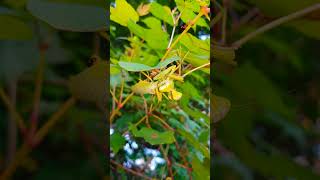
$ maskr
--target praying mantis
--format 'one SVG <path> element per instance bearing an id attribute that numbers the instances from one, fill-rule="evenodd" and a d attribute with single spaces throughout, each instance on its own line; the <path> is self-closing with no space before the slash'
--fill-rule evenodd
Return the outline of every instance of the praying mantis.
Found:
<path id="1" fill-rule="evenodd" d="M 145 94 L 149 94 L 156 95 L 157 98 L 159 102 L 162 101 L 162 96 L 163 96 L 170 100 L 178 100 L 182 97 L 182 93 L 177 91 L 174 87 L 174 80 L 182 81 L 183 83 L 183 77 L 179 75 L 176 75 L 175 72 L 178 68 L 176 65 L 172 65 L 159 73 L 152 78 L 149 76 L 145 74 L 148 78 L 151 81 L 144 80 L 140 80 L 140 81 L 131 87 L 132 91 L 137 94 L 143 95 Z"/>

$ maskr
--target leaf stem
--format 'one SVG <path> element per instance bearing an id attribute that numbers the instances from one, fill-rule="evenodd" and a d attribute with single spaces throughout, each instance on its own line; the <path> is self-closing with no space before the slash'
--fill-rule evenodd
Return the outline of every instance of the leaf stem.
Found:
<path id="1" fill-rule="evenodd" d="M 59 109 L 57 112 L 55 112 L 37 132 L 34 137 L 35 143 L 39 143 L 48 133 L 51 128 L 57 123 L 66 112 L 71 107 L 75 104 L 76 100 L 74 97 L 70 97 Z"/>
<path id="2" fill-rule="evenodd" d="M 57 112 L 53 114 L 49 120 L 41 127 L 35 135 L 33 144 L 31 144 L 27 142 L 24 143 L 18 151 L 16 155 L 14 160 L 11 163 L 4 171 L 0 176 L 0 179 L 10 179 L 11 176 L 14 172 L 23 158 L 25 158 L 32 150 L 35 146 L 36 145 L 40 143 L 40 142 L 49 131 L 65 113 L 75 102 L 75 98 L 71 97 L 70 99 L 65 102 Z"/>
<path id="3" fill-rule="evenodd" d="M 26 133 L 26 127 L 24 123 L 24 121 L 21 115 L 17 112 L 16 108 L 15 108 L 10 100 L 4 91 L 2 87 L 0 87 L 0 97 L 2 100 L 4 104 L 12 115 L 14 116 L 14 120 L 16 121 L 18 126 L 22 133 Z"/>
<path id="4" fill-rule="evenodd" d="M 34 134 L 37 128 L 39 116 L 41 94 L 43 81 L 44 78 L 43 78 L 45 66 L 45 51 L 47 50 L 41 49 L 40 50 L 40 58 L 38 66 L 37 74 L 36 75 L 35 86 L 33 104 L 33 110 L 30 117 L 30 126 L 29 135 L 31 138 Z"/>
<path id="5" fill-rule="evenodd" d="M 173 40 L 174 34 L 175 34 L 175 30 L 177 25 L 178 19 L 176 20 L 175 21 L 174 14 L 176 10 L 177 9 L 174 9 L 171 14 L 171 15 L 173 22 L 173 28 L 170 39 L 167 49 L 168 48 L 170 47 Z"/>
<path id="6" fill-rule="evenodd" d="M 269 23 L 261 27 L 255 31 L 248 34 L 239 40 L 233 43 L 232 46 L 233 47 L 236 49 L 240 48 L 241 46 L 253 38 L 267 31 L 294 19 L 301 17 L 307 14 L 316 10 L 320 9 L 320 3 L 317 3 L 317 4 L 310 6 L 301 10 L 280 18 Z"/>
<path id="7" fill-rule="evenodd" d="M 228 12 L 227 14 L 228 10 L 226 5 L 225 5 L 223 13 L 222 22 L 222 35 L 221 40 L 223 45 L 224 44 L 226 43 L 226 33 L 227 35 L 226 28 L 227 24 Z"/>
<path id="8" fill-rule="evenodd" d="M 207 66 L 210 65 L 210 61 L 209 63 L 204 64 L 189 71 L 182 76 L 183 78 L 193 72 L 197 70 Z"/>
<path id="9" fill-rule="evenodd" d="M 167 50 L 161 60 L 162 61 L 166 60 L 165 59 L 169 54 L 173 48 L 174 47 L 176 46 L 179 41 L 189 30 L 204 14 L 201 10 L 198 15 L 189 23 L 188 22 L 188 26 L 185 29 L 177 38 Z"/>
<path id="10" fill-rule="evenodd" d="M 124 101 L 120 103 L 120 107 L 119 105 L 116 110 L 112 111 L 109 121 L 110 121 L 110 125 L 111 125 L 115 116 L 123 106 L 134 94 L 133 91 L 132 93 L 128 95 L 128 96 Z"/>

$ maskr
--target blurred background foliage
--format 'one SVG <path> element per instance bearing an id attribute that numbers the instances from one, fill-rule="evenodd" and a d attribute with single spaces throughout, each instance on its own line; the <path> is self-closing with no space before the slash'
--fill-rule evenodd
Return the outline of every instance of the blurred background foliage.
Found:
<path id="1" fill-rule="evenodd" d="M 108 45 L 105 37 L 108 21 L 107 2 L 103 0 L 5 0 L 0 2 L 0 87 L 2 91 L 0 107 L 0 178 L 25 179 L 99 179 L 106 177 L 106 146 L 105 107 L 101 106 L 101 102 L 95 102 L 97 94 L 101 100 L 106 92 L 106 76 L 107 68 L 100 68 L 108 55 Z M 20 131 L 15 122 L 15 116 L 7 110 L 9 106 L 4 103 L 4 97 L 8 98 L 11 103 L 24 120 L 26 127 L 26 132 Z M 44 139 L 36 142 L 36 135 L 32 133 L 32 128 L 36 123 L 35 133 L 49 123 L 54 124 L 44 134 L 48 134 Z M 16 156 L 21 150 L 24 145 L 33 151 L 21 157 Z M 57 117 L 57 121 L 53 120 L 47 120 L 51 117 Z M 55 113 L 59 110 L 65 110 L 61 113 Z M 37 92 L 37 86 L 42 90 Z M 104 93 L 97 93 L 102 89 Z M 88 100 L 88 96 L 94 97 Z M 13 162 L 17 162 L 17 168 Z M 39 95 L 40 99 L 34 98 Z M 75 104 L 73 98 L 77 99 Z M 94 92 L 90 87 L 95 88 Z M 11 172 L 7 171 L 11 168 Z"/>
<path id="2" fill-rule="evenodd" d="M 215 94 L 226 98 L 232 103 L 229 112 L 224 119 L 215 124 L 215 135 L 213 147 L 214 152 L 211 170 L 214 179 L 319 179 L 320 173 L 319 124 L 320 120 L 319 77 L 320 68 L 319 59 L 319 10 L 312 12 L 301 18 L 291 21 L 253 38 L 236 50 L 230 48 L 237 40 L 280 17 L 311 6 L 319 6 L 320 1 L 316 0 L 301 1 L 239 0 L 241 1 L 227 0 L 223 1 L 216 1 L 213 7 L 213 17 L 216 21 L 212 28 L 213 38 L 213 90 Z"/>

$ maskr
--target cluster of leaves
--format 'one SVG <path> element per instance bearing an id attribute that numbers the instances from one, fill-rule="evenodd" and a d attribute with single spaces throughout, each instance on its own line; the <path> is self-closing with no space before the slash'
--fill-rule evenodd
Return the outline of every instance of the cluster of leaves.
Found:
<path id="1" fill-rule="evenodd" d="M 111 161 L 112 169 L 111 174 L 112 178 L 128 177 L 133 175 L 148 178 L 169 178 L 185 179 L 186 177 L 198 179 L 210 179 L 210 169 L 209 162 L 210 158 L 209 147 L 210 126 L 209 111 L 210 99 L 208 98 L 210 93 L 209 85 L 210 75 L 210 46 L 208 16 L 208 10 L 209 2 L 201 0 L 176 0 L 170 3 L 166 1 L 138 4 L 134 1 L 117 0 L 110 5 L 110 39 L 111 45 L 110 54 L 111 58 L 110 71 L 110 92 L 112 96 L 110 124 L 111 132 Z M 156 167 L 151 169 L 151 163 L 155 158 L 145 153 L 149 149 L 160 152 L 160 157 L 166 161 Z M 147 163 L 133 163 L 142 160 Z M 133 152 L 127 150 L 131 148 Z"/>
<path id="2" fill-rule="evenodd" d="M 213 80 L 215 93 L 228 98 L 216 97 L 213 104 L 219 117 L 227 116 L 216 125 L 217 138 L 215 140 L 214 149 L 217 155 L 212 166 L 214 179 L 223 179 L 227 176 L 231 179 L 262 179 L 267 178 L 284 179 L 288 178 L 299 179 L 319 179 L 317 165 L 319 160 L 316 153 L 311 153 L 311 148 L 318 145 L 313 143 L 313 139 L 319 139 L 319 131 L 316 126 L 319 116 L 319 110 L 304 108 L 305 103 L 311 108 L 308 92 L 303 80 L 313 79 L 317 71 L 317 67 L 312 67 L 318 60 L 314 46 L 319 40 L 319 11 L 314 11 L 303 16 L 298 19 L 289 19 L 299 13 L 319 9 L 319 0 L 301 1 L 252 0 L 246 2 L 234 1 L 230 4 L 219 1 L 215 1 L 213 23 L 213 42 L 211 52 L 213 56 L 214 64 L 213 74 L 217 75 Z M 271 32 L 259 33 L 278 23 L 282 22 L 280 27 L 274 26 Z M 298 89 L 297 96 L 287 94 L 292 89 Z M 313 101 L 319 102 L 319 98 L 312 96 Z M 231 100 L 231 107 L 230 112 L 226 113 L 230 104 Z M 287 18 L 292 21 L 281 21 Z M 233 13 L 234 20 L 229 12 Z M 230 43 L 233 39 L 235 43 Z"/>

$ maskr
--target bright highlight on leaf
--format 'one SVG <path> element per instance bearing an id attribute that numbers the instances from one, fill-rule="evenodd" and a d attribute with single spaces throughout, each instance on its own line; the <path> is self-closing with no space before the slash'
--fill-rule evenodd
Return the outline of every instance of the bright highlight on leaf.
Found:
<path id="1" fill-rule="evenodd" d="M 110 7 L 110 19 L 115 22 L 123 26 L 127 26 L 130 19 L 135 22 L 136 22 L 139 20 L 139 16 L 133 7 L 129 4 L 128 4 L 126 0 L 116 0 L 115 5 L 117 7 Z"/>

